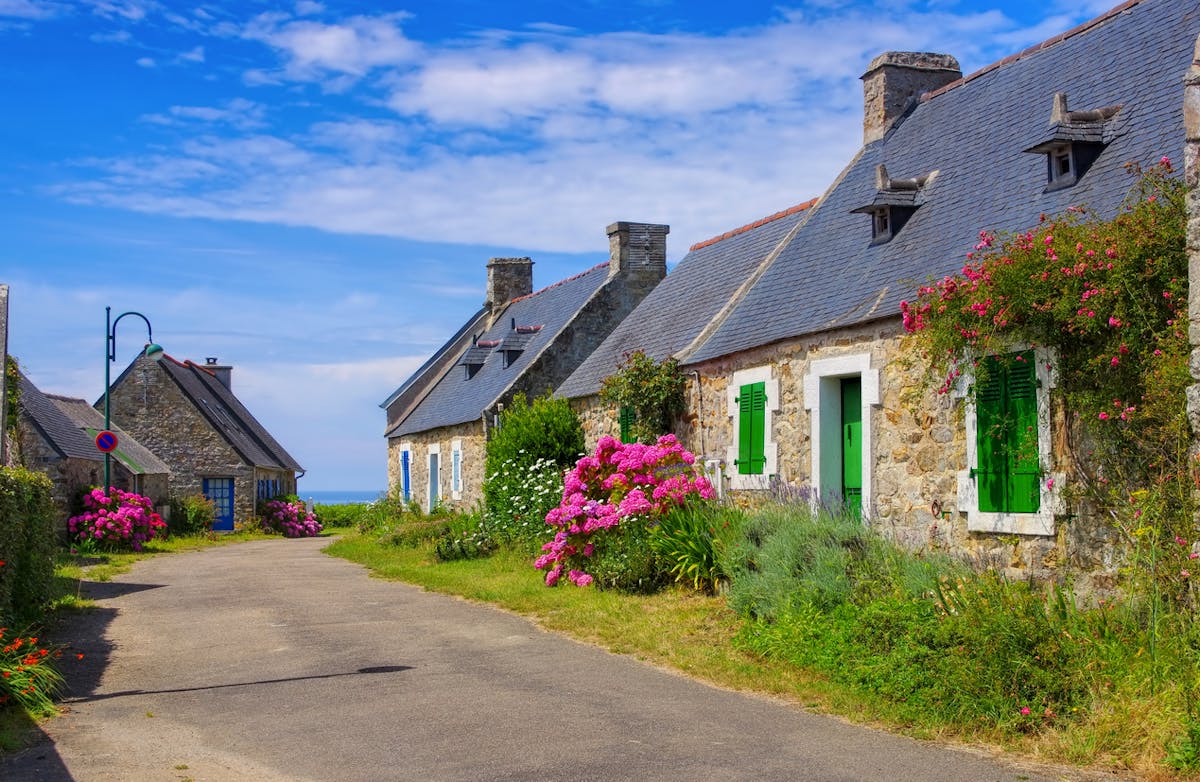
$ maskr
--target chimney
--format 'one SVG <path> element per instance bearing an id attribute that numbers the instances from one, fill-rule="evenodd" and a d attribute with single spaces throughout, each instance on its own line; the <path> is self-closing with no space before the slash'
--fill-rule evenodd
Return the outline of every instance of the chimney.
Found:
<path id="1" fill-rule="evenodd" d="M 609 276 L 637 274 L 660 280 L 666 275 L 666 237 L 670 230 L 668 225 L 625 222 L 616 222 L 606 228 L 610 243 Z"/>
<path id="2" fill-rule="evenodd" d="M 495 257 L 490 259 L 487 265 L 488 276 L 487 297 L 484 306 L 495 312 L 513 299 L 533 292 L 532 261 L 529 257 L 521 257 L 503 258 Z"/>
<path id="3" fill-rule="evenodd" d="M 232 365 L 219 365 L 217 357 L 206 357 L 205 369 L 213 373 L 216 377 L 227 389 L 231 390 L 231 381 Z"/>
<path id="4" fill-rule="evenodd" d="M 935 90 L 962 77 L 960 66 L 954 57 L 944 54 L 913 52 L 886 52 L 872 60 L 862 78 L 864 85 L 864 145 L 882 138 L 906 112 L 912 100 L 918 100 L 923 93 Z"/>

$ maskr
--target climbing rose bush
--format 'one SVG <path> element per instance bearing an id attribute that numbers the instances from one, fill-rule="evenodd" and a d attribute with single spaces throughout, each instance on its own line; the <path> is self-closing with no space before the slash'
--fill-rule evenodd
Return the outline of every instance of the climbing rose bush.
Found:
<path id="1" fill-rule="evenodd" d="M 82 542 L 86 541 L 118 547 L 128 546 L 135 551 L 140 551 L 144 543 L 165 532 L 166 524 L 154 509 L 152 501 L 147 497 L 112 487 L 106 496 L 103 488 L 95 488 L 83 496 L 84 513 L 68 519 L 68 528 L 71 535 Z"/>
<path id="2" fill-rule="evenodd" d="M 535 568 L 546 571 L 545 583 L 553 587 L 565 573 L 569 581 L 579 586 L 591 584 L 594 578 L 586 572 L 587 565 L 607 536 L 615 534 L 621 525 L 637 520 L 653 520 L 692 497 L 711 499 L 714 495 L 712 485 L 695 468 L 695 456 L 680 445 L 674 435 L 664 435 L 654 444 L 624 444 L 612 436 L 601 437 L 594 454 L 583 457 L 565 477 L 561 504 L 546 515 L 545 522 L 556 530 L 554 539 L 542 546 L 544 553 L 535 560 Z"/>
<path id="3" fill-rule="evenodd" d="M 265 506 L 265 515 L 263 519 L 263 527 L 265 531 L 282 534 L 286 537 L 293 538 L 317 536 L 323 528 L 314 515 L 299 503 L 281 500 L 269 500 Z"/>

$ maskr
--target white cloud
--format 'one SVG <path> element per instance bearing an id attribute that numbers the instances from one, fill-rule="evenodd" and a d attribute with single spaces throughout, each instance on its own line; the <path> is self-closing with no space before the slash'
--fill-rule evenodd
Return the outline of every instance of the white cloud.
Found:
<path id="1" fill-rule="evenodd" d="M 0 0 L 0 17 L 4 17 L 29 20 L 38 20 L 50 18 L 65 10 L 64 6 L 57 2 L 47 2 L 36 0 Z"/>
<path id="2" fill-rule="evenodd" d="M 412 63 L 419 53 L 419 46 L 405 36 L 399 24 L 407 15 L 400 13 L 374 17 L 360 16 L 352 17 L 337 25 L 305 20 L 295 20 L 280 14 L 271 13 L 258 16 L 244 30 L 243 37 L 267 43 L 285 58 L 284 73 L 288 79 L 305 80 L 327 79 L 330 75 L 360 77 L 377 68 Z"/>
<path id="3" fill-rule="evenodd" d="M 241 98 L 236 98 L 219 107 L 193 106 L 170 106 L 165 114 L 152 114 L 141 117 L 145 121 L 161 125 L 181 125 L 191 121 L 214 125 L 222 124 L 245 130 L 263 126 L 266 109 L 263 105 Z"/>
<path id="4" fill-rule="evenodd" d="M 149 69 L 157 67 L 157 63 L 153 58 L 144 56 L 136 60 L 136 64 L 140 67 Z"/>

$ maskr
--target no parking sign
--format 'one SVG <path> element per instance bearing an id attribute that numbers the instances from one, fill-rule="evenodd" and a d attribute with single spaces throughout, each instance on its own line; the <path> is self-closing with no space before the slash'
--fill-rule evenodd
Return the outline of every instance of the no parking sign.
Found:
<path id="1" fill-rule="evenodd" d="M 116 449 L 118 442 L 118 437 L 111 431 L 105 430 L 98 433 L 95 439 L 95 443 L 99 451 L 107 454 Z"/>

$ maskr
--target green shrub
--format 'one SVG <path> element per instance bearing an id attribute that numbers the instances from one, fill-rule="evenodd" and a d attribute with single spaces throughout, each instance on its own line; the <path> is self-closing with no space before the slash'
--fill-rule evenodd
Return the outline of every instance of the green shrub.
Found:
<path id="1" fill-rule="evenodd" d="M 498 542 L 545 542 L 551 535 L 544 522 L 546 513 L 561 501 L 562 473 L 582 455 L 584 446 L 582 425 L 566 399 L 547 394 L 528 403 L 523 394 L 517 394 L 500 416 L 500 427 L 494 431 L 486 447 L 484 494 L 484 529 Z"/>
<path id="2" fill-rule="evenodd" d="M 591 558 L 588 567 L 596 585 L 601 588 L 609 588 L 631 593 L 643 594 L 657 591 L 669 580 L 666 570 L 658 558 L 651 544 L 654 532 L 644 517 L 629 517 L 618 526 L 606 531 L 602 546 L 597 546 L 595 555 Z"/>
<path id="3" fill-rule="evenodd" d="M 367 535 L 384 535 L 406 519 L 420 518 L 421 514 L 418 503 L 412 502 L 405 502 L 397 496 L 386 496 L 366 505 L 360 512 L 354 525 L 358 532 Z"/>
<path id="4" fill-rule="evenodd" d="M 478 559 L 490 556 L 497 549 L 497 543 L 483 527 L 481 516 L 477 513 L 453 515 L 446 520 L 447 528 L 438 536 L 434 546 L 434 554 L 438 561 L 443 562 L 471 559 Z"/>
<path id="5" fill-rule="evenodd" d="M 0 563 L 0 624 L 7 624 L 10 620 L 31 621 L 40 618 L 43 608 L 52 596 L 56 511 L 51 498 L 52 485 L 45 475 L 20 468 L 0 468 Z"/>
<path id="6" fill-rule="evenodd" d="M 215 504 L 203 494 L 199 493 L 178 498 L 172 498 L 170 502 L 170 516 L 168 522 L 168 534 L 173 535 L 187 536 L 204 534 L 211 530 L 215 519 Z"/>
<path id="7" fill-rule="evenodd" d="M 343 504 L 319 504 L 315 506 L 315 511 L 325 529 L 334 528 L 353 528 L 358 526 L 359 522 L 369 511 L 370 503 L 345 503 Z"/>
<path id="8" fill-rule="evenodd" d="M 633 441 L 650 444 L 655 442 L 659 436 L 671 432 L 674 418 L 685 411 L 684 391 L 687 381 L 679 369 L 677 360 L 669 357 L 658 363 L 641 350 L 626 354 L 615 372 L 603 380 L 600 395 L 603 400 L 634 413 L 628 432 Z"/>
<path id="9" fill-rule="evenodd" d="M 396 525 L 389 531 L 379 537 L 379 542 L 388 545 L 413 547 L 425 542 L 439 538 L 449 533 L 453 526 L 449 518 L 442 517 L 423 520 L 415 519 L 407 520 Z"/>
<path id="10" fill-rule="evenodd" d="M 719 582 L 728 577 L 721 563 L 721 554 L 740 534 L 745 515 L 738 510 L 709 503 L 690 503 L 684 506 L 673 509 L 660 518 L 650 537 L 650 544 L 661 566 L 678 583 L 690 583 L 694 589 L 715 592 Z"/>

